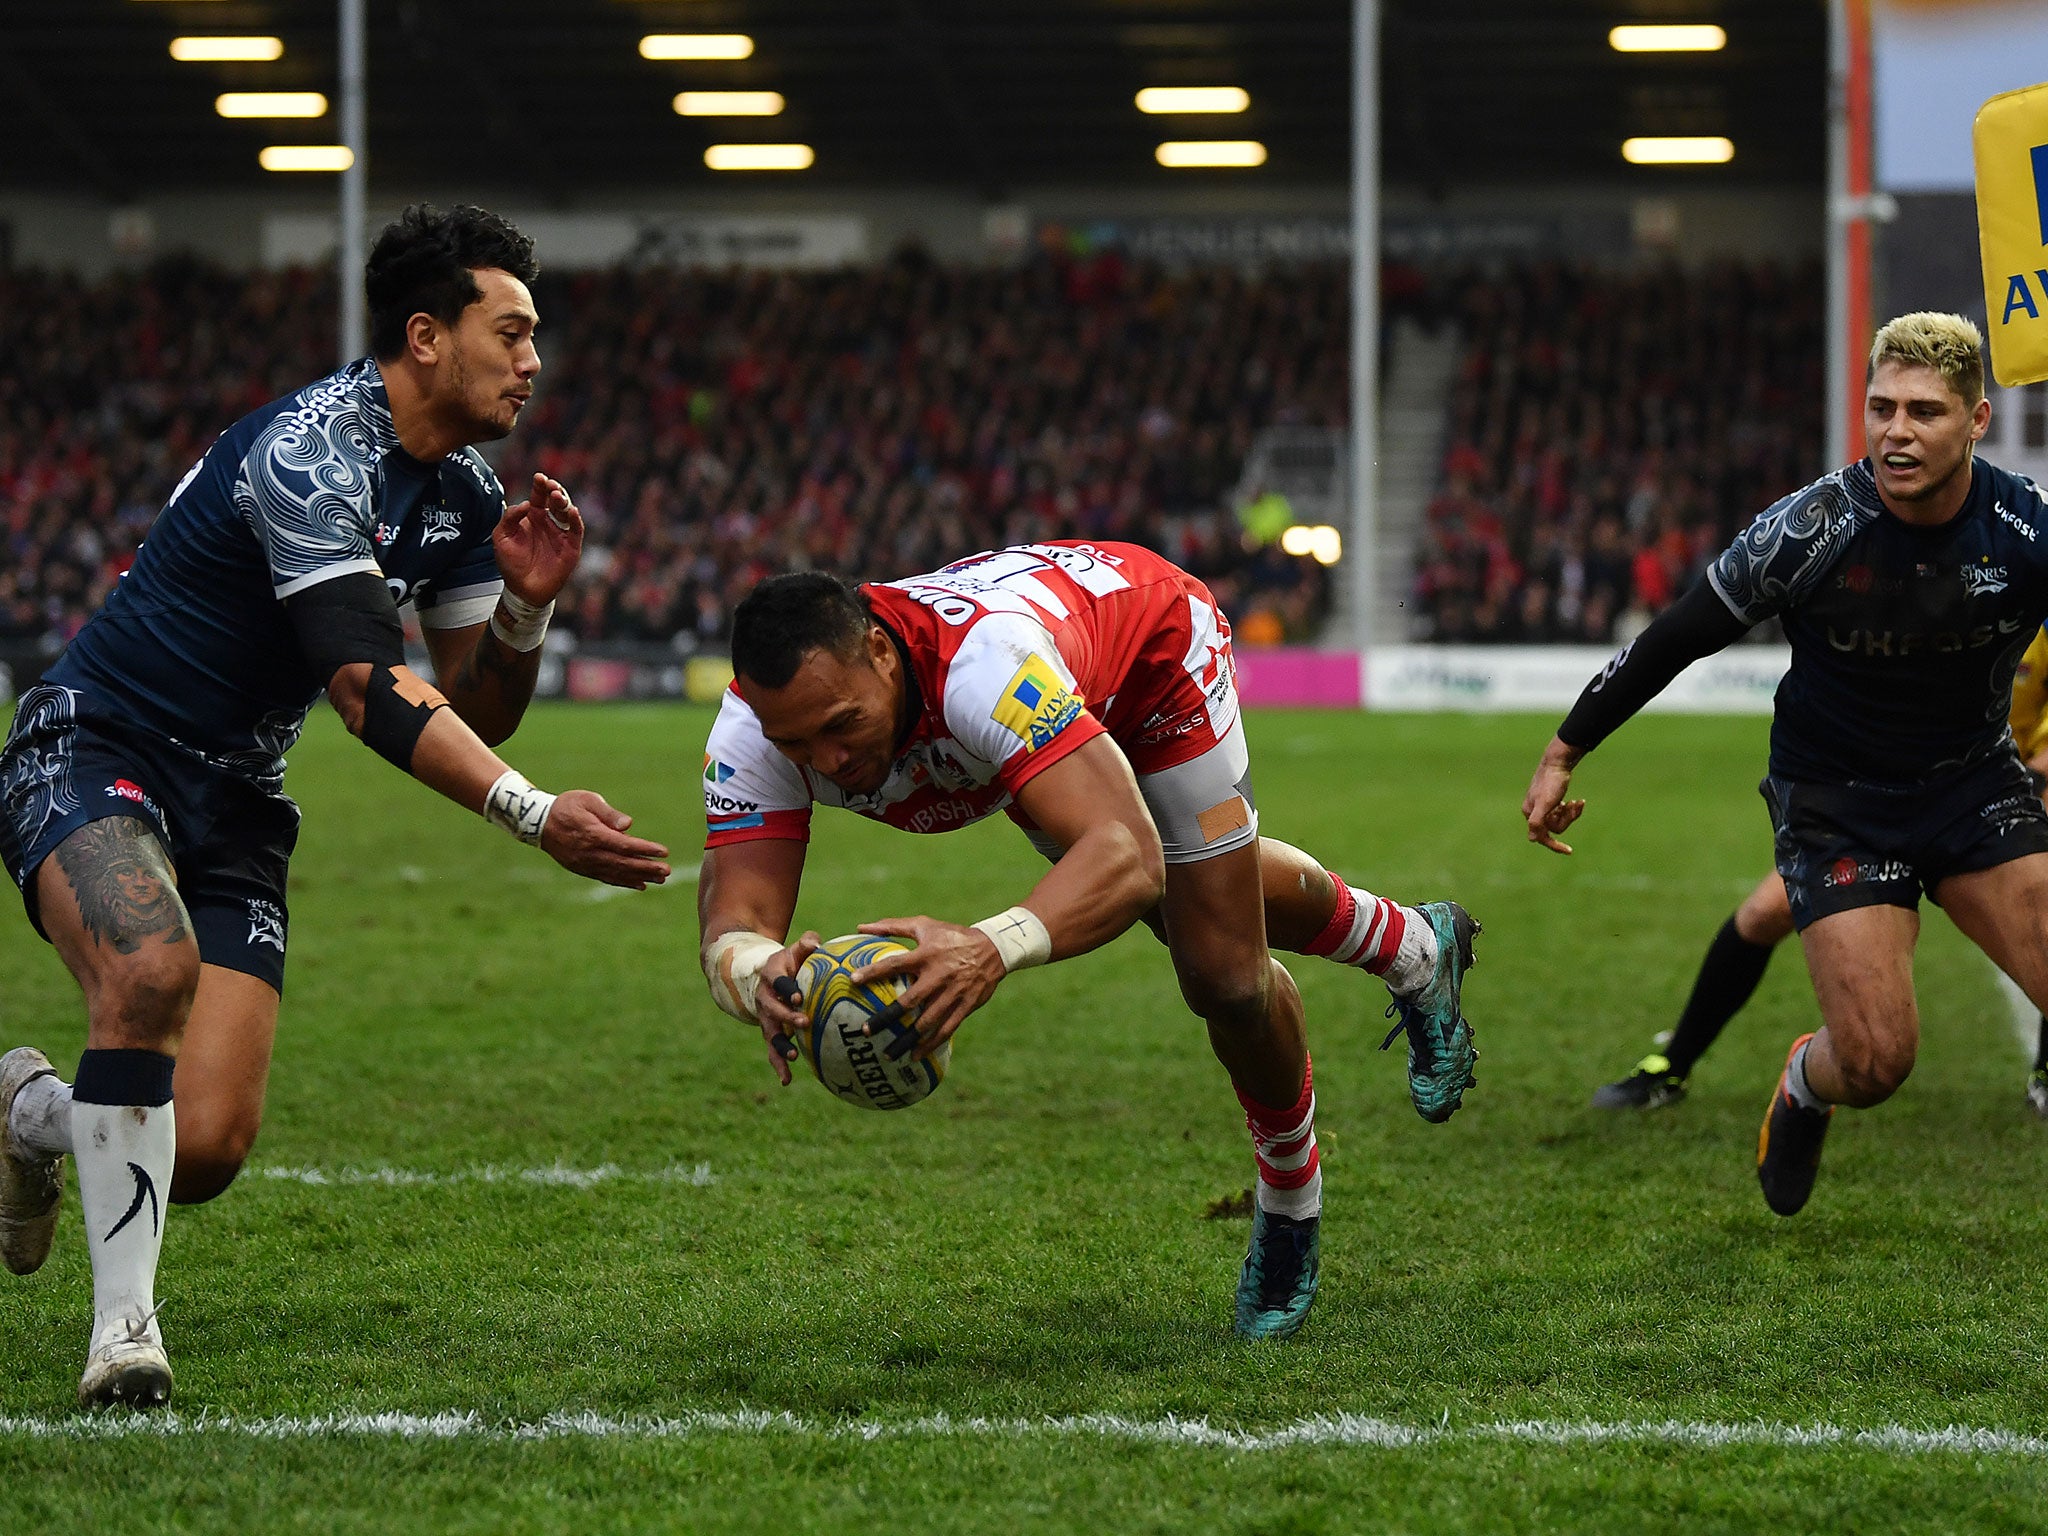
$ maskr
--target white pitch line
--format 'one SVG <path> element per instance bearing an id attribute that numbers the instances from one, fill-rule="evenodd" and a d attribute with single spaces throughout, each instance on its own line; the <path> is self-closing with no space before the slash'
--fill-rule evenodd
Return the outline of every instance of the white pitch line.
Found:
<path id="1" fill-rule="evenodd" d="M 1111 1415 L 999 1419 L 938 1415 L 902 1420 L 808 1420 L 784 1412 L 693 1411 L 664 1417 L 612 1417 L 591 1412 L 551 1414 L 536 1420 L 497 1420 L 468 1411 L 425 1415 L 401 1412 L 347 1413 L 306 1417 L 240 1417 L 216 1413 L 68 1416 L 0 1415 L 0 1437 L 77 1440 L 220 1437 L 276 1441 L 362 1437 L 411 1441 L 466 1440 L 508 1443 L 600 1439 L 660 1440 L 767 1435 L 862 1441 L 1078 1439 L 1252 1453 L 1307 1447 L 1402 1449 L 1478 1443 L 1526 1443 L 1543 1445 L 1656 1444 L 1702 1448 L 1747 1447 L 1873 1450 L 1903 1456 L 1947 1454 L 2048 1458 L 2048 1438 L 2004 1429 L 1955 1425 L 1924 1431 L 1893 1424 L 1861 1429 L 1828 1424 L 1728 1423 L 1685 1421 L 1496 1420 L 1462 1427 L 1416 1426 L 1355 1414 L 1316 1416 L 1266 1430 L 1246 1430 L 1175 1417 L 1147 1420 Z"/>
<path id="2" fill-rule="evenodd" d="M 490 1165 L 450 1171 L 437 1171 L 384 1167 L 324 1169 L 316 1167 L 273 1165 L 253 1167 L 249 1172 L 256 1178 L 318 1186 L 369 1186 L 401 1187 L 517 1183 L 587 1189 L 604 1183 L 672 1183 L 703 1187 L 716 1181 L 709 1162 L 647 1170 L 627 1170 L 609 1162 L 590 1169 L 558 1165 L 521 1169 L 503 1168 Z"/>
<path id="3" fill-rule="evenodd" d="M 644 894 L 629 888 L 600 884 L 577 889 L 576 898 L 589 903 L 601 903 L 624 897 Z M 657 891 L 697 884 L 702 865 L 693 864 L 674 868 L 667 880 L 646 887 L 647 891 Z"/>

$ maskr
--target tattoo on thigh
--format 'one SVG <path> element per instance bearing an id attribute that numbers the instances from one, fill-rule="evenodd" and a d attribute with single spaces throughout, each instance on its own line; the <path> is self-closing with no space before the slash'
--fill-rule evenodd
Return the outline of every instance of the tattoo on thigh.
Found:
<path id="1" fill-rule="evenodd" d="M 162 934 L 166 943 L 180 943 L 187 935 L 188 919 L 161 846 L 147 825 L 133 818 L 119 817 L 90 822 L 59 845 L 55 856 L 74 893 L 83 924 L 94 941 L 109 943 L 119 954 L 133 954 L 145 940 Z"/>

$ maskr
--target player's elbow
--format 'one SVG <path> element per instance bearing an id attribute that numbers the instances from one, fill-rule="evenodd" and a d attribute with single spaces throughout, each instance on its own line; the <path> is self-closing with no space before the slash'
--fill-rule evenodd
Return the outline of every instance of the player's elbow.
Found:
<path id="1" fill-rule="evenodd" d="M 328 696 L 332 705 L 351 734 L 360 737 L 363 732 L 371 667 L 368 663 L 352 663 L 337 669 L 328 685 Z"/>
<path id="2" fill-rule="evenodd" d="M 1120 822 L 1114 824 L 1120 900 L 1117 905 L 1128 914 L 1127 926 L 1158 905 L 1165 892 L 1165 864 L 1162 845 L 1156 832 L 1148 823 L 1139 829 Z"/>

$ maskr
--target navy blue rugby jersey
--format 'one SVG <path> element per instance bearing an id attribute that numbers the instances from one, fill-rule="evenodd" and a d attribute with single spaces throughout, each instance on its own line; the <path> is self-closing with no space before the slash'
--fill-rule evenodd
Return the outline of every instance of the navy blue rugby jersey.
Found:
<path id="1" fill-rule="evenodd" d="M 503 490 L 484 459 L 467 447 L 432 465 L 413 459 L 398 443 L 381 374 L 367 357 L 245 417 L 226 431 L 182 480 L 151 527 L 132 567 L 44 679 L 80 691 L 82 709 L 162 735 L 253 781 L 274 785 L 310 708 L 327 685 L 305 658 L 281 599 L 330 579 L 359 571 L 382 575 L 398 603 L 414 602 L 423 627 L 454 628 L 487 620 L 502 585 L 490 538 L 504 510 Z"/>
<path id="2" fill-rule="evenodd" d="M 1751 625 L 1777 614 L 1793 650 L 1792 666 L 1777 691 L 1771 741 L 1771 773 L 1794 780 L 1894 787 L 1917 785 L 1994 752 L 2005 738 L 2011 686 L 2017 665 L 2048 613 L 2048 491 L 1979 459 L 1961 513 L 1940 528 L 1915 528 L 1884 509 L 1868 460 L 1848 466 L 1775 503 L 1710 566 L 1707 579 L 1734 616 Z"/>

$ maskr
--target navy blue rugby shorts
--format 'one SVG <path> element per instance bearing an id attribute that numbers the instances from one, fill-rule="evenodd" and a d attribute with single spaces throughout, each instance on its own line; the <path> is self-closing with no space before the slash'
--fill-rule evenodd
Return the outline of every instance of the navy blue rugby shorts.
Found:
<path id="1" fill-rule="evenodd" d="M 75 690 L 44 683 L 23 694 L 0 758 L 0 858 L 20 889 L 30 919 L 41 935 L 34 878 L 43 861 L 72 833 L 95 820 L 131 816 L 151 826 L 169 854 L 203 962 L 255 976 L 281 993 L 288 933 L 287 870 L 300 828 L 298 807 L 281 793 L 272 793 L 159 736 L 130 729 L 94 710 L 89 699 Z"/>
<path id="2" fill-rule="evenodd" d="M 2029 774 L 2009 742 L 2003 748 L 1945 778 L 1910 789 L 1824 785 L 1767 776 L 1760 785 L 1774 828 L 1775 865 L 1786 885 L 1796 929 L 1843 911 L 1885 903 L 1915 910 L 1923 892 L 1932 900 L 1940 881 L 2048 851 L 2048 815 Z"/>

